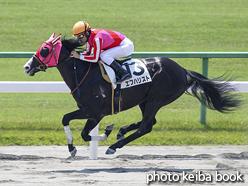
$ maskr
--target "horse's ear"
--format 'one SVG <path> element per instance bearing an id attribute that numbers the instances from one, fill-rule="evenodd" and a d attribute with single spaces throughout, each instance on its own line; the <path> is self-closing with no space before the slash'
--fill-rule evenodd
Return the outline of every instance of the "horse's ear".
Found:
<path id="1" fill-rule="evenodd" d="M 52 41 L 53 46 L 55 46 L 60 39 L 61 37 L 61 32 L 59 35 L 55 37 Z"/>
<path id="2" fill-rule="evenodd" d="M 55 34 L 54 32 L 48 40 L 52 40 L 55 36 Z"/>

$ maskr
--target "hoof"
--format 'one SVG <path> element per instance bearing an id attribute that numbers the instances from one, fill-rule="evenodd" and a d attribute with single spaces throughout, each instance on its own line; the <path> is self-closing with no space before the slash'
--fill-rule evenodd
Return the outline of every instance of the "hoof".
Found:
<path id="1" fill-rule="evenodd" d="M 109 124 L 111 125 L 106 126 L 104 130 L 106 131 L 111 130 L 112 132 L 114 124 Z"/>
<path id="2" fill-rule="evenodd" d="M 113 154 L 117 151 L 110 148 L 108 148 L 105 154 L 110 154 L 108 155 Z"/>
<path id="3" fill-rule="evenodd" d="M 113 129 L 114 124 L 113 124 L 106 126 L 104 130 L 105 130 L 105 135 L 106 133 L 107 137 L 109 136 Z"/>
<path id="4" fill-rule="evenodd" d="M 70 150 L 71 156 L 71 157 L 75 157 L 75 156 L 77 152 L 76 147 L 74 147 L 74 148 L 71 152 Z"/>

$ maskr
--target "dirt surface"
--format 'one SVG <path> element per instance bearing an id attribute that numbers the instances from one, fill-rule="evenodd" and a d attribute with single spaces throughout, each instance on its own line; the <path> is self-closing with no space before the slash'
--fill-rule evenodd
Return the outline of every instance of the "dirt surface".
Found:
<path id="1" fill-rule="evenodd" d="M 66 146 L 0 146 L 0 185 L 20 186 L 18 185 L 33 186 L 75 185 L 124 186 L 131 186 L 155 185 L 244 185 L 248 185 L 248 146 L 151 146 L 127 146 L 121 149 L 117 149 L 117 152 L 113 155 L 104 155 L 108 147 L 102 145 L 98 149 L 98 160 L 89 160 L 89 147 L 85 146 L 77 146 L 78 153 L 75 158 L 69 158 L 69 153 Z"/>

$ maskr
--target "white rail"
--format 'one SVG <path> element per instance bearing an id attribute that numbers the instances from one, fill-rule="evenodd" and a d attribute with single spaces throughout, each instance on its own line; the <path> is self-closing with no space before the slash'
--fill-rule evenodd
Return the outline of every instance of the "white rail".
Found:
<path id="1" fill-rule="evenodd" d="M 65 83 L 66 82 L 60 81 L 0 81 L 0 93 L 66 93 L 70 92 L 70 90 Z"/>
<path id="2" fill-rule="evenodd" d="M 0 93 L 68 93 L 71 91 L 63 81 L 0 81 Z M 248 81 L 234 81 L 230 83 L 238 90 L 236 92 L 244 93 L 248 93 Z"/>

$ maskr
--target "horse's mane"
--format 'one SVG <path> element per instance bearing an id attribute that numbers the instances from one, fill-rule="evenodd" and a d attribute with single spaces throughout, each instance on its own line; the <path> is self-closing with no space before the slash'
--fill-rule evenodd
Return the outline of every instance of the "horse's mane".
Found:
<path id="1" fill-rule="evenodd" d="M 79 40 L 75 39 L 66 39 L 66 37 L 63 37 L 61 43 L 62 41 L 62 44 L 65 48 L 71 52 L 73 50 L 83 46 L 81 42 Z"/>

